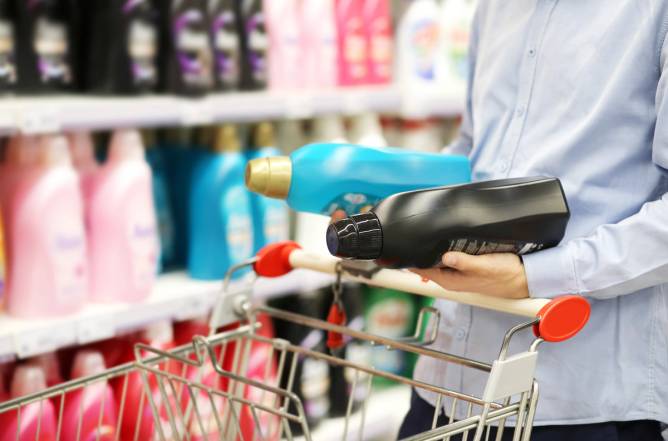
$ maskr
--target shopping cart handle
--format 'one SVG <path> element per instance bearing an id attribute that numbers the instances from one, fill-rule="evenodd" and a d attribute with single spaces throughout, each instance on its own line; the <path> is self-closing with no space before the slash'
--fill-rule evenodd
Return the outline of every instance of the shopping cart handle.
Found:
<path id="1" fill-rule="evenodd" d="M 399 290 L 425 296 L 450 300 L 469 305 L 539 319 L 534 328 L 535 335 L 549 342 L 558 342 L 566 340 L 577 334 L 587 323 L 590 313 L 590 306 L 587 300 L 580 296 L 566 295 L 551 299 L 539 299 L 531 298 L 515 300 L 495 297 L 475 293 L 459 292 L 446 290 L 433 282 L 425 282 L 417 275 L 408 271 L 381 269 L 368 278 L 363 275 L 344 273 L 345 279 L 364 283 L 369 285 Z M 287 241 L 270 245 L 259 251 L 254 267 L 255 272 L 262 277 L 277 277 L 288 273 L 294 268 L 302 268 L 335 275 L 339 258 L 304 251 L 296 242 Z"/>

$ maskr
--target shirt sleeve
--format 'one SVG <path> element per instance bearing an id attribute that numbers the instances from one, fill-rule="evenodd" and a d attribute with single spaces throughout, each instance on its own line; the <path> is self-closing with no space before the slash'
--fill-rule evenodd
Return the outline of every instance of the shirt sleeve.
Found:
<path id="1" fill-rule="evenodd" d="M 554 248 L 527 255 L 523 257 L 530 295 L 534 297 L 550 298 L 561 294 L 576 294 L 601 299 L 616 297 L 668 282 L 668 194 L 665 189 L 659 189 L 658 194 L 665 193 L 657 200 L 645 203 L 638 212 L 616 224 L 601 225 L 589 236 L 568 241 Z M 664 42 L 661 57 L 661 72 L 656 95 L 656 124 L 652 149 L 652 158 L 655 165 L 668 173 L 668 63 L 668 45 Z"/>
<path id="2" fill-rule="evenodd" d="M 443 153 L 468 156 L 472 149 L 473 145 L 473 126 L 472 103 L 472 94 L 476 63 L 479 34 L 478 12 L 476 11 L 473 19 L 469 42 L 468 57 L 468 67 L 465 108 L 462 117 L 462 122 L 457 137 L 441 151 Z"/>

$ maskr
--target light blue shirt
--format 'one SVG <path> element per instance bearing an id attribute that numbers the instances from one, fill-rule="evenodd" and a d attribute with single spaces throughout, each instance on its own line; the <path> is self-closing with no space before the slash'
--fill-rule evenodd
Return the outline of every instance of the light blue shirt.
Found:
<path id="1" fill-rule="evenodd" d="M 570 341 L 540 346 L 537 379 L 541 389 L 536 424 L 569 424 L 646 419 L 668 422 L 668 201 L 668 42 L 668 3 L 664 0 L 482 0 L 475 18 L 472 39 L 468 102 L 460 137 L 451 150 L 470 155 L 476 180 L 542 175 L 561 178 L 570 206 L 571 218 L 566 237 L 558 247 L 525 256 L 524 260 L 531 297 L 550 297 L 570 293 L 584 296 L 591 302 L 592 316 L 586 328 Z M 440 301 L 443 317 L 437 348 L 490 362 L 496 357 L 504 331 L 523 319 Z M 417 378 L 480 396 L 487 376 L 472 370 L 421 359 L 416 372 Z M 527 349 L 532 338 L 527 333 L 512 346 L 517 351 Z"/>

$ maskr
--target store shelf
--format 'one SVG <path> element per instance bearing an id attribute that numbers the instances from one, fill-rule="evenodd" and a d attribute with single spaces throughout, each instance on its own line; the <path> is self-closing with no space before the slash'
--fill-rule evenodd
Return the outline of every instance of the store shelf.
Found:
<path id="1" fill-rule="evenodd" d="M 362 437 L 359 437 L 359 430 L 361 419 L 361 411 L 352 416 L 349 422 L 347 433 L 344 437 L 345 423 L 344 418 L 328 419 L 321 424 L 311 433 L 313 441 L 339 441 L 343 439 L 350 439 L 368 441 L 383 441 L 396 439 L 401 423 L 410 405 L 410 387 L 402 385 L 378 391 L 374 391 L 368 401 Z M 303 437 L 296 439 L 303 441 Z"/>
<path id="2" fill-rule="evenodd" d="M 333 113 L 353 114 L 365 111 L 397 113 L 405 117 L 416 118 L 431 116 L 455 116 L 461 113 L 464 101 L 463 91 L 436 93 L 419 92 L 392 87 L 361 87 L 308 92 L 298 91 L 288 93 L 266 92 L 242 92 L 211 95 L 203 98 L 189 98 L 168 96 L 116 97 L 72 96 L 26 97 L 7 98 L 0 100 L 0 133 L 41 133 L 79 129 L 109 129 L 117 127 L 138 126 L 144 127 L 210 124 L 221 121 L 239 122 L 283 118 L 306 118 L 322 114 Z"/>
<path id="3" fill-rule="evenodd" d="M 221 290 L 221 282 L 203 282 L 190 279 L 183 272 L 164 274 L 158 279 L 153 293 L 145 302 L 138 304 L 92 304 L 76 315 L 62 318 L 32 320 L 16 319 L 0 313 L 0 361 L 32 356 L 75 344 L 84 344 L 109 338 L 121 332 L 138 329 L 152 322 L 163 319 L 184 320 L 200 316 L 209 312 Z M 295 291 L 314 289 L 324 286 L 332 280 L 329 276 L 303 270 L 296 270 L 285 276 L 274 279 L 260 279 L 255 283 L 253 296 L 257 299 L 264 299 Z M 238 285 L 244 282 L 234 282 Z"/>

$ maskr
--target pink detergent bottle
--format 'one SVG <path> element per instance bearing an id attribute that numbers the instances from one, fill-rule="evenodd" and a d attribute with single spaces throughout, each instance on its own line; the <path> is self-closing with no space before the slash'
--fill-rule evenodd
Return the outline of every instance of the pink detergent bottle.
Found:
<path id="1" fill-rule="evenodd" d="M 171 388 L 166 385 L 167 401 L 164 400 L 155 375 L 148 374 L 149 387 L 154 404 L 161 419 L 160 428 L 155 426 L 153 410 L 149 401 L 145 394 L 145 387 L 141 375 L 137 372 L 128 373 L 127 383 L 120 381 L 116 383 L 114 388 L 116 402 L 120 403 L 125 393 L 124 406 L 119 413 L 121 420 L 121 440 L 142 440 L 161 439 L 157 430 L 161 429 L 166 439 L 173 439 L 170 434 L 171 428 L 169 421 L 169 415 L 177 415 L 177 408 L 180 404 L 176 398 L 171 392 Z M 139 336 L 139 340 L 159 350 L 168 350 L 174 347 L 174 335 L 171 322 L 167 321 L 160 321 L 148 326 Z M 170 364 L 169 362 L 158 367 L 164 372 L 166 368 L 177 375 L 181 374 L 181 366 L 176 363 Z"/>
<path id="2" fill-rule="evenodd" d="M 301 16 L 301 26 L 303 34 L 302 43 L 303 62 L 301 64 L 305 76 L 304 81 L 305 86 L 311 88 L 333 88 L 338 84 L 337 32 L 334 0 L 307 0 L 302 3 Z"/>
<path id="3" fill-rule="evenodd" d="M 117 404 L 111 387 L 104 381 L 95 381 L 82 389 L 78 389 L 66 395 L 62 419 L 61 436 L 62 441 L 112 441 L 116 439 L 117 414 Z M 105 370 L 104 360 L 100 352 L 89 350 L 82 350 L 76 354 L 72 368 L 71 378 L 79 378 L 99 374 Z"/>
<path id="4" fill-rule="evenodd" d="M 0 441 L 55 441 L 57 424 L 55 407 L 48 399 L 40 402 L 35 402 L 22 406 L 19 414 L 18 410 L 12 410 L 0 415 Z M 27 364 L 18 366 L 14 373 L 11 386 L 11 398 L 17 398 L 42 391 L 47 387 L 44 373 L 40 367 Z"/>
<path id="5" fill-rule="evenodd" d="M 89 227 L 91 266 L 91 298 L 98 302 L 140 302 L 150 294 L 156 276 L 159 251 L 155 211 L 153 203 L 151 170 L 145 159 L 141 136 L 137 130 L 118 130 L 113 133 L 107 159 L 96 174 L 92 185 L 87 212 Z"/>
<path id="6" fill-rule="evenodd" d="M 364 32 L 363 0 L 335 0 L 335 9 L 337 26 L 338 56 L 338 82 L 340 86 L 347 86 L 364 84 L 367 77 L 367 44 Z"/>
<path id="7" fill-rule="evenodd" d="M 10 261 L 8 279 L 7 311 L 12 315 L 20 317 L 43 317 L 64 315 L 77 311 L 83 306 L 87 293 L 86 242 L 83 221 L 83 207 L 78 178 L 71 166 L 66 137 L 57 135 L 40 137 L 36 163 L 26 165 L 16 178 L 6 211 L 8 229 Z"/>
<path id="8" fill-rule="evenodd" d="M 280 90 L 293 89 L 303 86 L 303 72 L 301 48 L 301 29 L 299 22 L 300 0 L 265 0 L 263 5 L 265 13 L 267 30 L 269 37 L 269 82 L 270 88 Z"/>
<path id="9" fill-rule="evenodd" d="M 5 151 L 5 156 L 3 161 L 0 165 L 0 212 L 2 213 L 5 244 L 5 261 L 7 264 L 10 260 L 10 252 L 11 236 L 9 232 L 10 224 L 7 215 L 9 208 L 11 199 L 16 193 L 15 189 L 16 183 L 20 181 L 21 174 L 26 172 L 36 161 L 36 155 L 38 151 L 38 141 L 37 137 L 31 136 L 15 136 L 10 138 Z M 6 293 L 8 289 L 7 282 L 7 277 L 5 277 L 5 285 L 3 293 Z M 5 266 L 5 276 L 9 275 Z"/>
<path id="10" fill-rule="evenodd" d="M 95 175 L 99 168 L 99 165 L 95 157 L 94 142 L 90 132 L 80 131 L 78 132 L 72 132 L 68 134 L 69 146 L 73 165 L 79 175 L 81 188 L 84 199 L 84 205 L 88 207 L 88 200 L 90 197 L 92 186 Z"/>
<path id="11" fill-rule="evenodd" d="M 366 83 L 371 84 L 387 84 L 391 82 L 392 78 L 393 54 L 393 39 L 392 20 L 389 0 L 365 0 L 363 8 L 364 24 L 365 35 L 367 46 L 367 76 Z"/>

